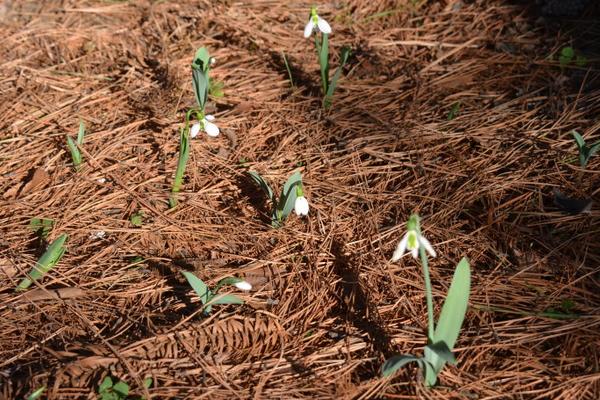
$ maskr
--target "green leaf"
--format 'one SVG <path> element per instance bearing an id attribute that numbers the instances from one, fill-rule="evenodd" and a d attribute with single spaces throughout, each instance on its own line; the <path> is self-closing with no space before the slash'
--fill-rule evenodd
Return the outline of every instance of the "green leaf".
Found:
<path id="1" fill-rule="evenodd" d="M 585 67 L 587 64 L 587 59 L 585 56 L 581 55 L 577 55 L 575 61 L 575 65 L 578 67 Z"/>
<path id="2" fill-rule="evenodd" d="M 130 221 L 133 226 L 137 227 L 141 227 L 143 223 L 143 213 L 142 211 L 138 211 L 130 216 Z"/>
<path id="3" fill-rule="evenodd" d="M 324 101 L 324 105 L 327 109 L 331 106 L 334 92 L 337 86 L 337 83 L 341 75 L 343 68 L 347 61 L 350 54 L 350 49 L 346 47 L 341 49 L 340 60 L 340 64 L 337 68 L 335 73 L 331 81 L 328 85 L 328 87 Z"/>
<path id="4" fill-rule="evenodd" d="M 129 392 L 129 387 L 127 383 L 122 381 L 117 382 L 112 388 L 113 391 L 118 394 L 120 398 L 124 399 L 128 396 Z"/>
<path id="5" fill-rule="evenodd" d="M 202 70 L 205 71 L 209 68 L 210 64 L 210 57 L 208 51 L 206 47 L 202 47 L 198 49 L 197 50 L 194 57 L 192 68 L 198 68 Z"/>
<path id="6" fill-rule="evenodd" d="M 180 147 L 178 163 L 169 201 L 169 207 L 174 208 L 177 204 L 177 200 L 175 196 L 180 190 L 183 180 L 188 159 L 189 159 L 189 145 L 188 128 L 180 130 Z"/>
<path id="7" fill-rule="evenodd" d="M 468 259 L 464 258 L 457 265 L 448 293 L 440 314 L 433 338 L 431 338 L 431 342 L 435 344 L 442 342 L 451 352 L 457 339 L 466 313 L 470 290 L 470 271 Z M 425 349 L 425 358 L 432 364 L 433 370 L 428 376 L 426 372 L 426 382 L 430 387 L 436 382 L 437 376 L 443 367 L 446 361 L 437 353 L 433 351 L 428 345 Z M 434 376 L 430 376 L 433 372 Z"/>
<path id="8" fill-rule="evenodd" d="M 291 69 L 288 62 L 287 58 L 284 52 L 282 50 L 282 57 L 284 61 L 284 62 L 292 88 L 294 87 L 294 83 L 292 74 Z"/>
<path id="9" fill-rule="evenodd" d="M 85 132 L 85 125 L 83 121 L 81 120 L 80 119 L 79 129 L 77 138 L 77 142 L 80 146 L 83 144 Z"/>
<path id="10" fill-rule="evenodd" d="M 328 44 L 328 34 L 322 34 L 322 42 L 319 48 L 318 46 L 319 63 L 320 67 L 323 90 L 324 95 L 328 94 L 329 80 L 329 75 Z"/>
<path id="11" fill-rule="evenodd" d="M 288 179 L 284 185 L 281 193 L 279 203 L 277 208 L 280 213 L 281 220 L 286 219 L 289 214 L 290 214 L 294 207 L 297 196 L 296 190 L 296 186 L 302 183 L 302 177 L 300 172 L 296 170 Z"/>
<path id="12" fill-rule="evenodd" d="M 110 390 L 102 393 L 101 394 L 101 400 L 120 400 L 119 396 L 115 393 Z"/>
<path id="13" fill-rule="evenodd" d="M 385 361 L 382 366 L 381 373 L 383 377 L 387 377 L 392 375 L 405 365 L 412 362 L 417 362 L 421 368 L 423 366 L 420 358 L 410 355 L 398 355 L 392 357 Z"/>
<path id="14" fill-rule="evenodd" d="M 46 390 L 46 386 L 42 386 L 31 393 L 27 398 L 27 400 L 36 400 L 40 398 L 45 390 Z"/>
<path id="15" fill-rule="evenodd" d="M 452 105 L 451 109 L 448 114 L 447 119 L 449 121 L 455 119 L 459 112 L 461 103 L 460 102 L 456 102 Z"/>
<path id="16" fill-rule="evenodd" d="M 580 149 L 586 147 L 586 144 L 584 139 L 577 131 L 573 130 L 571 132 L 576 142 L 577 147 Z"/>
<path id="17" fill-rule="evenodd" d="M 600 151 L 600 142 L 599 142 L 597 143 L 596 143 L 589 148 L 588 155 L 588 162 L 590 157 L 591 158 L 595 153 L 597 153 L 599 149 Z"/>
<path id="18" fill-rule="evenodd" d="M 62 234 L 49 245 L 45 253 L 40 258 L 36 264 L 29 273 L 29 276 L 23 279 L 16 288 L 16 291 L 21 291 L 27 289 L 32 283 L 42 277 L 56 265 L 63 255 L 65 251 L 64 245 L 68 237 L 66 234 Z"/>
<path id="19" fill-rule="evenodd" d="M 561 56 L 565 57 L 566 58 L 571 59 L 574 57 L 575 53 L 574 49 L 572 47 L 566 46 L 568 47 L 564 47 L 561 51 Z"/>
<path id="20" fill-rule="evenodd" d="M 150 376 L 149 378 L 146 378 L 143 382 L 144 387 L 147 389 L 151 387 L 153 382 L 153 380 Z"/>
<path id="21" fill-rule="evenodd" d="M 199 69 L 192 69 L 192 78 L 193 88 L 198 105 L 200 109 L 204 112 L 207 98 L 208 94 L 209 84 L 210 86 L 208 75 L 203 71 Z"/>
<path id="22" fill-rule="evenodd" d="M 200 279 L 196 277 L 193 273 L 186 271 L 182 271 L 183 274 L 200 299 L 204 306 L 207 304 L 212 296 L 212 294 L 205 283 Z"/>
<path id="23" fill-rule="evenodd" d="M 209 303 L 212 305 L 223 304 L 223 305 L 232 304 L 244 304 L 244 301 L 237 296 L 236 296 L 232 294 L 217 294 L 211 299 Z"/>
<path id="24" fill-rule="evenodd" d="M 445 362 L 454 365 L 456 364 L 456 359 L 452 352 L 444 342 L 441 341 L 436 343 L 426 346 L 425 351 L 425 358 L 429 358 L 427 356 L 428 353 L 434 353 Z"/>
<path id="25" fill-rule="evenodd" d="M 253 180 L 258 184 L 272 202 L 275 203 L 276 201 L 273 191 L 266 181 L 256 172 L 252 171 L 248 171 L 248 173 Z"/>
<path id="26" fill-rule="evenodd" d="M 67 136 L 67 144 L 70 151 L 73 163 L 75 168 L 78 168 L 82 161 L 82 157 L 80 152 L 75 142 L 71 137 Z"/>
<path id="27" fill-rule="evenodd" d="M 112 388 L 113 384 L 112 379 L 108 376 L 104 378 L 98 389 L 98 393 L 101 393 L 106 391 L 111 388 Z"/>

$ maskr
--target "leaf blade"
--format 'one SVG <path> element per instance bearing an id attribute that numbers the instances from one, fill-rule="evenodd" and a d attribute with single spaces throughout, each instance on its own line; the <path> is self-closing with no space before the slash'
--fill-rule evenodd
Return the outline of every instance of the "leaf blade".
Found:
<path id="1" fill-rule="evenodd" d="M 182 271 L 183 274 L 192 288 L 200 299 L 203 305 L 207 305 L 208 302 L 212 294 L 208 287 L 202 280 L 197 277 L 192 273 L 188 271 Z"/>
<path id="2" fill-rule="evenodd" d="M 59 262 L 65 251 L 64 244 L 68 237 L 66 234 L 62 234 L 49 245 L 47 249 L 37 262 L 35 266 L 32 268 L 27 277 L 22 279 L 15 291 L 21 291 L 25 290 L 35 281 L 41 278 L 55 266 Z"/>

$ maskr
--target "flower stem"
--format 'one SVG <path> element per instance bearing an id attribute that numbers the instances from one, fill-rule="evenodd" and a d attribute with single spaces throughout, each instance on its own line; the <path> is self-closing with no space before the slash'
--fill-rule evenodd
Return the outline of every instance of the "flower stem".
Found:
<path id="1" fill-rule="evenodd" d="M 422 264 L 425 286 L 427 308 L 428 320 L 428 338 L 429 342 L 432 342 L 434 338 L 434 330 L 435 332 L 434 322 L 433 303 L 430 277 L 427 258 L 424 246 L 419 246 L 419 251 Z"/>

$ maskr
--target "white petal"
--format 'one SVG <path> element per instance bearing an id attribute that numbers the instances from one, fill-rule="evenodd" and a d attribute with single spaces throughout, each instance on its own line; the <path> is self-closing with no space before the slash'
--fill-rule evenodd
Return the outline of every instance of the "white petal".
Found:
<path id="1" fill-rule="evenodd" d="M 205 119 L 204 122 L 204 129 L 207 134 L 212 137 L 216 137 L 218 136 L 220 132 L 218 127 L 214 124 Z"/>
<path id="2" fill-rule="evenodd" d="M 241 290 L 245 290 L 248 291 L 252 289 L 252 285 L 249 283 L 245 281 L 242 281 L 235 283 L 234 286 Z"/>
<path id="3" fill-rule="evenodd" d="M 317 25 L 319 29 L 322 33 L 329 34 L 331 34 L 331 28 L 327 21 L 320 17 L 318 17 L 318 20 Z"/>
<path id="4" fill-rule="evenodd" d="M 304 37 L 307 38 L 311 35 L 314 29 L 315 25 L 311 17 L 306 25 L 304 29 Z"/>
<path id="5" fill-rule="evenodd" d="M 209 61 L 211 66 L 215 64 L 216 62 L 216 58 L 214 57 L 210 57 Z"/>
<path id="6" fill-rule="evenodd" d="M 307 199 L 303 196 L 301 196 L 296 198 L 294 209 L 296 214 L 299 216 L 304 216 L 308 215 L 309 211 L 309 205 Z"/>
<path id="7" fill-rule="evenodd" d="M 190 134 L 191 138 L 195 138 L 198 134 L 200 131 L 201 127 L 199 123 L 194 123 L 191 128 L 190 130 Z"/>
<path id="8" fill-rule="evenodd" d="M 205 118 L 205 120 L 210 121 L 214 121 L 215 119 L 216 118 L 212 115 L 206 115 Z"/>
<path id="9" fill-rule="evenodd" d="M 416 247 L 411 250 L 411 255 L 412 253 L 413 258 L 417 259 L 419 254 L 419 250 L 418 246 Z"/>
<path id="10" fill-rule="evenodd" d="M 406 249 L 406 247 L 408 239 L 408 235 L 406 233 L 404 236 L 397 246 L 392 257 L 392 262 L 395 262 L 399 260 L 403 255 Z"/>
<path id="11" fill-rule="evenodd" d="M 424 237 L 422 236 L 421 235 L 419 239 L 420 243 L 432 257 L 436 257 L 436 253 L 429 241 Z"/>

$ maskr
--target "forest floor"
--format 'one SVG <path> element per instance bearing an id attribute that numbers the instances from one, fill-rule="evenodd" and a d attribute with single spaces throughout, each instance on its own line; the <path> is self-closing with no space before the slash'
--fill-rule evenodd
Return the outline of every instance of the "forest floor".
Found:
<path id="1" fill-rule="evenodd" d="M 152 398 L 267 399 L 493 399 L 596 399 L 600 397 L 600 173 L 600 155 L 581 168 L 571 130 L 577 130 L 591 143 L 600 141 L 600 26 L 597 4 L 577 19 L 544 19 L 533 2 L 359 0 L 319 2 L 319 14 L 331 23 L 332 74 L 342 45 L 352 49 L 330 109 L 323 109 L 314 43 L 302 36 L 311 1 L 148 1 L 0 0 L 0 279 L 0 398 L 20 398 L 45 385 L 44 399 L 93 399 L 106 375 L 127 382 L 133 394 Z M 470 260 L 472 279 L 469 307 L 455 351 L 458 364 L 444 368 L 434 389 L 425 389 L 419 371 L 410 364 L 391 378 L 381 378 L 381 364 L 394 354 L 421 354 L 426 343 L 427 319 L 421 264 L 408 255 L 393 264 L 391 257 L 412 212 L 421 214 L 423 231 L 439 255 L 430 261 L 435 309 L 438 314 L 456 265 L 463 255 Z M 224 83 L 224 97 L 212 99 L 209 107 L 223 133 L 215 139 L 203 134 L 192 140 L 190 158 L 178 206 L 169 210 L 168 197 L 178 158 L 179 132 L 186 110 L 195 105 L 190 68 L 195 51 L 205 45 L 216 58 L 212 78 Z M 246 171 L 258 171 L 278 188 L 293 171 L 301 171 L 311 209 L 308 217 L 291 216 L 279 230 L 269 226 L 268 205 Z M 254 289 L 240 294 L 245 305 L 215 306 L 211 314 L 203 317 L 199 301 L 180 271 L 192 271 L 211 286 L 228 275 L 248 279 Z M 26 292 L 13 290 L 54 238 L 68 233 L 67 251 L 57 266 Z M 64 136 L 76 136 L 80 118 L 86 126 L 82 169 L 74 170 Z M 590 212 L 566 213 L 563 196 L 593 201 Z M 32 218 L 52 219 L 47 239 L 29 227 Z M 560 64 L 559 55 L 568 46 L 587 61 Z M 142 226 L 133 226 L 129 218 L 142 211 Z M 292 87 L 282 55 L 291 65 Z M 153 378 L 149 390 L 141 382 Z"/>

